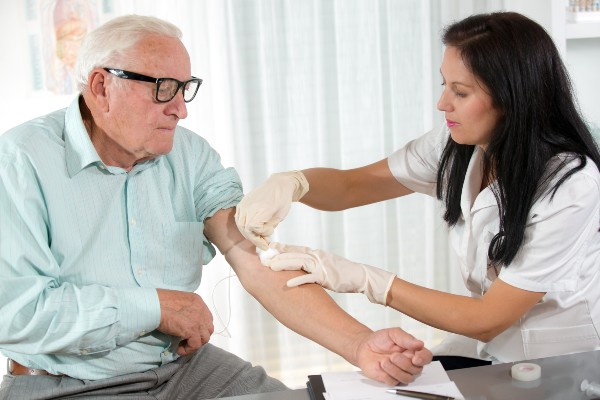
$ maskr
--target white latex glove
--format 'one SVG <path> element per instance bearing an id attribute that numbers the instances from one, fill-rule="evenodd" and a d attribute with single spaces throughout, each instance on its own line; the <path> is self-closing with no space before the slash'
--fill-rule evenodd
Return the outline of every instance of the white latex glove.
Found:
<path id="1" fill-rule="evenodd" d="M 308 283 L 317 283 L 326 288 L 336 292 L 349 293 L 364 293 L 371 302 L 386 305 L 387 296 L 392 284 L 395 274 L 378 268 L 353 262 L 336 255 L 320 250 L 314 250 L 307 247 L 295 246 L 272 242 L 269 246 L 281 253 L 269 259 L 264 260 L 263 264 L 276 271 L 289 270 L 303 270 L 309 273 L 290 279 L 287 283 L 287 287 L 293 287 Z"/>
<path id="2" fill-rule="evenodd" d="M 275 228 L 285 217 L 289 211 L 292 202 L 300 200 L 309 190 L 309 185 L 302 171 L 290 171 L 273 174 L 261 185 L 246 195 L 238 205 L 236 209 L 235 220 L 240 232 L 258 248 L 264 250 L 269 248 L 269 238 L 273 233 Z"/>

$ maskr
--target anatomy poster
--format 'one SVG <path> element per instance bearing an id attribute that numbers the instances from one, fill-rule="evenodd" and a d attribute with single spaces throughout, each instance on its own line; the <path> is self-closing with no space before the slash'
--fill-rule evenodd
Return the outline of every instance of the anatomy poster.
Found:
<path id="1" fill-rule="evenodd" d="M 29 39 L 33 86 L 34 90 L 46 90 L 58 95 L 69 95 L 77 92 L 74 70 L 79 47 L 85 35 L 107 19 L 105 15 L 112 14 L 112 0 L 27 0 L 27 17 L 31 32 Z"/>

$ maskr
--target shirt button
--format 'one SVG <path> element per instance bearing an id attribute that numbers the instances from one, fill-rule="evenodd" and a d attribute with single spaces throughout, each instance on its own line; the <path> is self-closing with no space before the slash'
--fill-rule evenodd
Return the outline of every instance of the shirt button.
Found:
<path id="1" fill-rule="evenodd" d="M 135 218 L 131 218 L 130 222 L 130 226 L 131 224 L 132 226 L 136 224 L 136 222 Z"/>
<path id="2" fill-rule="evenodd" d="M 168 350 L 164 350 L 162 353 L 162 355 L 166 357 L 170 355 L 170 352 Z"/>
<path id="3" fill-rule="evenodd" d="M 88 354 L 88 350 L 86 349 L 82 349 L 80 353 L 82 354 L 80 355 L 84 355 L 84 356 Z"/>
<path id="4" fill-rule="evenodd" d="M 146 333 L 146 331 L 142 330 L 139 334 L 140 337 L 145 335 Z"/>
<path id="5" fill-rule="evenodd" d="M 137 272 L 138 275 L 142 275 L 143 274 L 143 270 L 142 268 L 138 268 L 136 272 Z"/>

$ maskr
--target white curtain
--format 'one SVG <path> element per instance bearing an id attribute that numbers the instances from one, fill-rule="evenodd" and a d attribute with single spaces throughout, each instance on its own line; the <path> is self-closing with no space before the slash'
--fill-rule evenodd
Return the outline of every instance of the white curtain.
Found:
<path id="1" fill-rule="evenodd" d="M 318 166 L 353 168 L 383 159 L 396 149 L 443 120 L 435 108 L 440 80 L 438 71 L 442 52 L 439 36 L 445 22 L 472 13 L 500 7 L 502 2 L 421 0 L 209 0 L 197 1 L 103 0 L 100 5 L 113 16 L 131 13 L 152 15 L 169 20 L 181 28 L 192 59 L 192 73 L 205 80 L 195 101 L 189 104 L 189 118 L 180 123 L 205 137 L 221 153 L 223 165 L 236 167 L 248 192 L 274 172 Z M 318 212 L 298 203 L 277 231 L 274 240 L 326 249 L 354 260 L 385 268 L 414 283 L 443 290 L 461 291 L 457 273 L 453 270 L 440 209 L 434 200 L 417 194 L 406 198 L 337 213 Z M 243 290 L 222 257 L 218 257 L 205 268 L 200 292 L 215 315 L 216 329 L 212 342 L 263 367 L 292 387 L 303 386 L 308 373 L 353 368 L 342 359 L 283 327 Z M 364 296 L 331 294 L 345 310 L 373 329 L 400 326 L 433 346 L 444 334 L 385 307 L 370 304 Z M 40 97 L 30 90 L 26 96 Z M 61 106 L 68 103 L 62 95 Z"/>
<path id="2" fill-rule="evenodd" d="M 428 1 L 294 1 L 229 1 L 210 4 L 211 23 L 222 30 L 209 38 L 210 62 L 218 61 L 218 76 L 212 66 L 207 79 L 211 94 L 218 94 L 224 120 L 214 120 L 213 142 L 230 164 L 236 167 L 248 191 L 274 172 L 316 166 L 352 168 L 380 160 L 409 140 L 432 128 L 441 48 L 437 39 L 440 24 Z M 386 268 L 415 283 L 447 289 L 445 229 L 435 202 L 422 196 L 337 213 L 321 213 L 296 204 L 277 232 L 275 240 L 328 249 L 355 260 Z M 303 385 L 308 372 L 351 368 L 343 360 L 281 326 L 241 289 L 236 279 L 216 287 L 219 301 L 214 304 L 225 315 L 231 315 L 228 331 L 232 338 L 216 336 L 214 342 L 266 367 L 268 371 L 292 386 Z M 384 307 L 372 305 L 361 295 L 334 295 L 339 303 L 356 318 L 374 329 L 399 325 L 431 344 L 439 340 L 435 331 Z M 207 294 L 215 291 L 215 283 L 226 271 L 214 264 L 207 267 L 201 292 Z M 183 122 L 203 134 L 207 112 L 198 110 L 202 116 L 197 123 Z M 194 65 L 205 56 L 206 50 L 195 54 Z M 223 301 L 229 287 L 231 309 Z"/>

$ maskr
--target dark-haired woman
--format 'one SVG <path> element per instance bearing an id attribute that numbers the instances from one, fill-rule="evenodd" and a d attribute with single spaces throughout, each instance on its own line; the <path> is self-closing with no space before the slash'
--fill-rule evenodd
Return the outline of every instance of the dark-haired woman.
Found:
<path id="1" fill-rule="evenodd" d="M 600 153 L 577 109 L 566 70 L 553 41 L 539 24 L 515 12 L 474 15 L 449 26 L 442 35 L 446 48 L 440 70 L 444 87 L 437 108 L 445 114 L 446 125 L 413 141 L 383 160 L 351 171 L 319 168 L 275 174 L 238 205 L 237 221 L 241 231 L 263 249 L 276 224 L 284 218 L 292 200 L 323 210 L 342 210 L 419 192 L 436 197 L 444 203 L 451 245 L 458 256 L 461 273 L 471 297 L 446 293 L 411 284 L 384 270 L 356 263 L 321 250 L 270 243 L 280 254 L 263 262 L 274 269 L 303 269 L 310 273 L 287 282 L 291 286 L 313 282 L 338 292 L 364 292 L 371 301 L 387 305 L 428 325 L 477 340 L 476 359 L 486 362 L 506 362 L 600 349 Z M 448 369 L 481 364 L 474 359 L 442 359 Z"/>

